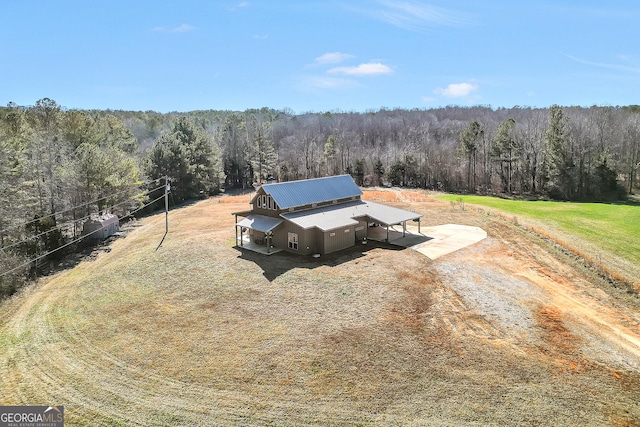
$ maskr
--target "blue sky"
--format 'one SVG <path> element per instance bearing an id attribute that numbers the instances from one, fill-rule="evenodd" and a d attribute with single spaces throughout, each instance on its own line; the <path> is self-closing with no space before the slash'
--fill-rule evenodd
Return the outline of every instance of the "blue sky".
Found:
<path id="1" fill-rule="evenodd" d="M 33 105 L 39 98 L 50 97 L 66 108 L 183 111 L 206 109 L 289 108 L 295 112 L 364 111 L 382 108 L 432 108 L 449 105 L 489 105 L 493 107 L 569 105 L 617 105 L 640 104 L 640 45 L 638 41 L 640 1 L 559 1 L 475 0 L 417 1 L 411 0 L 241 1 L 186 0 L 182 1 L 112 0 L 107 2 L 32 0 L 0 0 L 0 104 Z"/>

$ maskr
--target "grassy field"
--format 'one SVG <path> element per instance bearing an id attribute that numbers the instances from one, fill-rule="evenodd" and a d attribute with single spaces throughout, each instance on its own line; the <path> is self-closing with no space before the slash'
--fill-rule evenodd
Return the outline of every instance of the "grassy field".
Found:
<path id="1" fill-rule="evenodd" d="M 510 215 L 513 220 L 526 224 L 527 219 L 534 220 L 536 230 L 544 229 L 562 237 L 579 252 L 583 252 L 583 246 L 579 241 L 587 242 L 592 249 L 585 252 L 588 257 L 597 259 L 609 255 L 624 260 L 629 267 L 640 265 L 640 206 L 633 204 L 584 203 L 545 201 L 532 201 L 512 200 L 482 196 L 464 196 L 447 194 L 438 198 L 457 204 L 461 201 L 466 204 L 476 205 L 498 210 Z M 637 275 L 627 269 L 623 268 L 626 272 L 626 276 L 637 279 Z M 577 237 L 577 241 L 572 238 Z"/>
<path id="2" fill-rule="evenodd" d="M 538 425 L 619 427 L 640 425 L 640 357 L 619 350 L 600 329 L 609 324 L 616 326 L 616 337 L 639 335 L 640 316 L 601 308 L 613 298 L 578 271 L 552 257 L 514 225 L 492 215 L 450 209 L 449 204 L 421 195 L 386 192 L 366 196 L 424 213 L 424 226 L 454 223 L 483 227 L 491 237 L 473 247 L 434 262 L 414 251 L 373 242 L 316 259 L 281 252 L 270 257 L 234 248 L 233 213 L 247 208 L 248 196 L 211 199 L 170 211 L 168 236 L 158 249 L 164 230 L 164 214 L 146 218 L 125 237 L 118 238 L 73 268 L 44 279 L 0 305 L 0 405 L 65 405 L 65 426 L 349 425 L 518 426 Z M 596 323 L 583 313 L 589 310 L 603 316 Z"/>

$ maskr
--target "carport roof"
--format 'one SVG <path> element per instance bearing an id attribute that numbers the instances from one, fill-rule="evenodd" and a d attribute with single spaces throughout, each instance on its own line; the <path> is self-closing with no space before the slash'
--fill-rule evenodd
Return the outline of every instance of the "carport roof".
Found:
<path id="1" fill-rule="evenodd" d="M 424 215 L 405 210 L 373 202 L 366 202 L 366 207 L 360 210 L 373 220 L 383 225 L 393 225 L 412 220 L 416 220 L 422 217 Z"/>
<path id="2" fill-rule="evenodd" d="M 423 215 L 412 212 L 372 202 L 367 202 L 360 200 L 344 203 L 301 211 L 281 214 L 281 217 L 305 229 L 318 228 L 323 231 L 327 231 L 352 225 L 358 224 L 358 218 L 367 218 L 386 226 L 389 225 L 399 224 L 403 222 L 420 218 Z"/>
<path id="3" fill-rule="evenodd" d="M 281 219 L 265 216 L 256 214 L 252 214 L 245 218 L 236 224 L 237 225 L 265 233 L 271 231 L 284 221 Z"/>

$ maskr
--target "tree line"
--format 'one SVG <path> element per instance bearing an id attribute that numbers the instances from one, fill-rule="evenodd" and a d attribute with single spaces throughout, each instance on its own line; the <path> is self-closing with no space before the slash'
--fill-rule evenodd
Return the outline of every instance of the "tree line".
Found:
<path id="1" fill-rule="evenodd" d="M 90 214 L 109 211 L 122 215 L 149 201 L 149 191 L 165 176 L 170 177 L 174 203 L 236 189 L 253 189 L 255 184 L 272 180 L 285 181 L 346 173 L 352 175 L 359 186 L 389 185 L 457 192 L 571 200 L 615 200 L 637 190 L 640 155 L 640 107 L 567 107 L 531 108 L 449 107 L 433 109 L 382 109 L 364 112 L 297 113 L 266 108 L 237 111 L 210 110 L 163 114 L 151 111 L 91 110 L 67 110 L 46 97 L 32 106 L 8 105 L 0 109 L 0 266 L 0 273 L 40 253 L 48 253 L 81 233 L 82 220 Z M 10 292 L 31 273 L 28 267 L 0 277 L 0 284 Z"/>

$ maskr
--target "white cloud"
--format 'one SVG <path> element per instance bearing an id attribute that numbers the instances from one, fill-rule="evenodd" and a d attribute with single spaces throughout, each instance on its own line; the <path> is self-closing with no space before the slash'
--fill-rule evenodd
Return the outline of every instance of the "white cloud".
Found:
<path id="1" fill-rule="evenodd" d="M 474 91 L 478 90 L 480 86 L 473 84 L 464 82 L 462 83 L 454 83 L 450 84 L 445 88 L 438 88 L 434 90 L 434 93 L 441 95 L 448 98 L 457 98 L 466 97 L 470 95 Z"/>
<path id="2" fill-rule="evenodd" d="M 195 29 L 196 28 L 188 24 L 183 24 L 170 30 L 170 32 L 176 33 L 179 32 L 187 32 L 191 31 Z"/>
<path id="3" fill-rule="evenodd" d="M 631 66 L 623 64 L 613 63 L 607 63 L 597 62 L 591 61 L 565 54 L 565 56 L 573 60 L 582 64 L 591 66 L 596 67 L 628 72 L 640 73 L 640 67 L 636 64 Z M 627 56 L 620 57 L 623 61 L 628 62 L 631 57 Z"/>
<path id="4" fill-rule="evenodd" d="M 197 28 L 193 26 L 188 24 L 181 24 L 180 26 L 174 27 L 156 27 L 155 26 L 154 31 L 160 32 L 171 33 L 179 33 L 192 31 L 196 29 Z"/>
<path id="5" fill-rule="evenodd" d="M 329 70 L 328 69 L 328 73 L 333 74 L 340 74 L 354 76 L 369 76 L 376 75 L 389 74 L 393 72 L 392 68 L 388 66 L 381 63 L 365 63 L 357 66 L 343 67 L 336 67 Z"/>
<path id="6" fill-rule="evenodd" d="M 315 59 L 315 63 L 320 64 L 336 64 L 344 61 L 348 59 L 353 58 L 353 55 L 348 54 L 339 52 L 332 52 L 330 53 L 326 53 L 316 58 Z"/>
<path id="7" fill-rule="evenodd" d="M 228 11 L 234 13 L 239 11 L 240 10 L 248 8 L 250 6 L 250 2 L 243 1 L 236 4 L 226 6 Z"/>
<path id="8" fill-rule="evenodd" d="M 255 34 L 254 36 L 253 34 L 253 39 L 260 40 L 264 40 L 269 38 L 269 36 L 268 34 L 264 34 L 260 35 L 259 34 Z"/>
<path id="9" fill-rule="evenodd" d="M 434 102 L 438 99 L 434 97 L 424 96 L 423 95 L 422 100 L 423 102 L 428 103 Z"/>
<path id="10" fill-rule="evenodd" d="M 323 93 L 328 90 L 336 90 L 357 87 L 361 86 L 358 82 L 352 79 L 337 77 L 323 76 L 319 76 L 304 76 L 299 81 L 298 87 L 304 91 L 318 93 Z"/>
<path id="11" fill-rule="evenodd" d="M 309 83 L 314 87 L 331 89 L 332 88 L 349 87 L 354 86 L 355 83 L 352 80 L 339 78 L 320 77 L 316 77 L 309 80 Z"/>
<path id="12" fill-rule="evenodd" d="M 368 10 L 361 10 L 360 12 L 387 23 L 406 30 L 420 32 L 437 25 L 440 26 L 445 25 L 450 26 L 463 25 L 467 24 L 471 21 L 462 14 L 446 9 L 415 1 L 405 0 L 378 0 L 379 7 Z"/>

